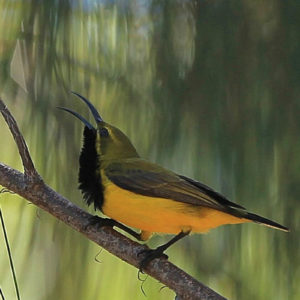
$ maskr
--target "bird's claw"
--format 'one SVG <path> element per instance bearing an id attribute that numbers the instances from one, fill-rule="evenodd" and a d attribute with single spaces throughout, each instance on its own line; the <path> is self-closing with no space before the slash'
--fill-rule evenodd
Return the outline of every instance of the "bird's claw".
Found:
<path id="1" fill-rule="evenodd" d="M 156 258 L 161 258 L 168 259 L 168 256 L 162 252 L 165 250 L 159 248 L 153 249 L 142 250 L 142 251 L 138 253 L 138 256 L 144 255 L 144 257 L 141 262 L 140 261 L 139 268 L 140 272 L 144 272 L 143 271 L 147 266 L 150 262 Z"/>
<path id="2" fill-rule="evenodd" d="M 102 218 L 96 215 L 90 217 L 87 224 L 86 223 L 85 229 L 86 229 L 90 226 L 94 226 L 96 225 L 98 229 L 104 226 L 108 226 L 113 227 L 114 225 L 114 220 L 105 218 Z"/>

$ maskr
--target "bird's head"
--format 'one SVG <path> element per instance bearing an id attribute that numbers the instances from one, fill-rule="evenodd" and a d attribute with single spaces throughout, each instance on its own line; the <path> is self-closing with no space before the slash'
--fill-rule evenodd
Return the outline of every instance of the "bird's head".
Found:
<path id="1" fill-rule="evenodd" d="M 82 152 L 92 153 L 94 150 L 101 161 L 138 157 L 138 153 L 126 135 L 121 131 L 117 128 L 103 121 L 100 115 L 94 106 L 85 98 L 77 93 L 72 92 L 87 104 L 94 117 L 97 126 L 95 127 L 79 114 L 67 108 L 61 107 L 57 107 L 70 113 L 79 119 L 85 124 L 84 135 L 84 143 L 83 147 Z"/>

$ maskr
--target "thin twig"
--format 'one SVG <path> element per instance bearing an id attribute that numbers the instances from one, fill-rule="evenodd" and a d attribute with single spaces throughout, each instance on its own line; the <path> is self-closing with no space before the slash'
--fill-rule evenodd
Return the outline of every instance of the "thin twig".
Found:
<path id="1" fill-rule="evenodd" d="M 0 287 L 0 291 L 1 299 L 4 300 L 5 300 L 4 294 L 3 293 Z"/>
<path id="2" fill-rule="evenodd" d="M 35 168 L 27 147 L 26 143 L 21 133 L 15 120 L 6 106 L 2 100 L 1 98 L 0 100 L 0 110 L 10 130 L 17 145 L 23 165 L 24 169 L 25 175 L 28 175 L 30 178 L 35 179 L 39 178 L 39 176 Z"/>
<path id="3" fill-rule="evenodd" d="M 10 248 L 7 234 L 3 217 L 1 207 L 0 209 L 0 218 L 3 231 L 5 242 L 7 249 L 10 265 L 12 273 L 14 283 L 17 297 L 18 300 L 20 300 L 20 295 L 17 281 L 16 274 L 14 267 L 13 261 Z"/>
<path id="4" fill-rule="evenodd" d="M 138 255 L 149 247 L 140 244 L 131 240 L 109 227 L 103 227 L 99 230 L 96 225 L 92 226 L 88 226 L 91 215 L 81 209 L 46 185 L 42 180 L 31 180 L 34 178 L 40 178 L 40 176 L 36 171 L 30 158 L 28 166 L 28 159 L 30 156 L 25 143 L 19 140 L 24 141 L 13 118 L 4 117 L 17 143 L 22 160 L 26 157 L 26 164 L 23 162 L 26 173 L 24 174 L 0 162 L 0 184 L 8 189 L 13 191 L 54 216 L 82 234 L 122 260 L 138 268 L 143 255 Z M 144 271 L 171 289 L 183 300 L 199 299 L 204 300 L 226 300 L 224 298 L 183 271 L 164 258 L 157 258 L 150 262 Z M 10 116 L 9 111 L 1 101 L 0 103 L 0 110 L 4 116 Z"/>

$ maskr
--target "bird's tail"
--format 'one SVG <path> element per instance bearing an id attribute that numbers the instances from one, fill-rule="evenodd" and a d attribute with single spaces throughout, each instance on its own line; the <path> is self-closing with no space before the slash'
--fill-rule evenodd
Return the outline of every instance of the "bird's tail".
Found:
<path id="1" fill-rule="evenodd" d="M 248 214 L 244 217 L 256 223 L 265 225 L 266 226 L 280 230 L 287 232 L 289 232 L 289 229 L 286 227 L 275 222 L 260 216 L 252 213 L 246 213 Z"/>

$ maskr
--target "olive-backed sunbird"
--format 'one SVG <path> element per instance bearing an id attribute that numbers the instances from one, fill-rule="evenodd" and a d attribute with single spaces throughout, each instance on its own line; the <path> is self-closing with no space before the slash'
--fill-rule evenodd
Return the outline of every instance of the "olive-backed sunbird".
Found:
<path id="1" fill-rule="evenodd" d="M 63 107 L 58 107 L 78 117 L 85 125 L 84 132 L 84 142 L 79 161 L 80 165 L 79 172 L 79 187 L 83 193 L 83 197 L 88 205 L 94 204 L 95 210 L 99 210 L 114 221 L 113 225 L 116 225 L 127 231 L 139 239 L 144 241 L 150 238 L 153 233 L 168 234 L 177 234 L 169 242 L 149 252 L 140 265 L 143 267 L 154 258 L 161 256 L 166 249 L 177 241 L 190 233 L 202 233 L 222 225 L 253 222 L 284 231 L 289 231 L 286 227 L 265 218 L 249 212 L 243 207 L 230 201 L 225 197 L 204 184 L 166 169 L 159 165 L 148 161 L 141 158 L 127 136 L 117 128 L 103 121 L 96 109 L 87 99 L 77 93 L 72 92 L 87 104 L 97 124 L 96 128 L 78 113 Z M 139 234 L 126 226 L 141 230 Z"/>

